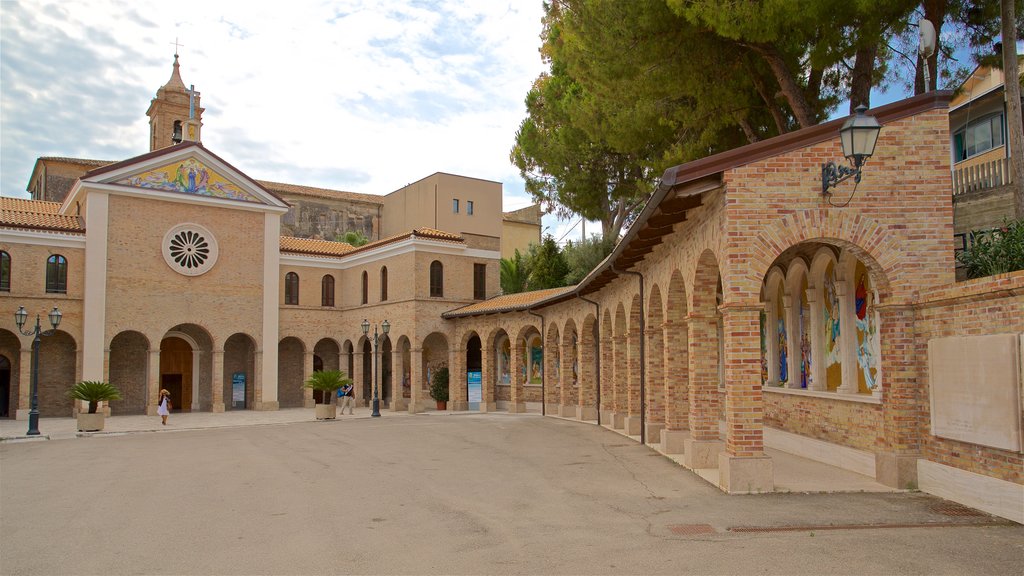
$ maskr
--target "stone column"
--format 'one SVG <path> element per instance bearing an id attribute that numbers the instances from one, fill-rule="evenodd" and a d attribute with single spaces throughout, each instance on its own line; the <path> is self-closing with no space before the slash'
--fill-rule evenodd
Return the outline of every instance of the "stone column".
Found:
<path id="1" fill-rule="evenodd" d="M 495 352 L 493 344 L 482 343 L 481 352 L 481 368 L 482 372 L 481 385 L 482 396 L 479 408 L 479 412 L 492 412 L 496 411 L 495 391 L 496 387 Z"/>
<path id="2" fill-rule="evenodd" d="M 640 340 L 644 336 L 634 327 L 626 334 L 626 349 L 627 369 L 626 380 L 627 384 L 626 395 L 626 401 L 625 434 L 638 437 L 641 433 L 641 416 L 642 402 L 640 381 L 642 368 L 640 354 Z"/>
<path id="3" fill-rule="evenodd" d="M 800 303 L 799 294 L 793 295 L 786 291 L 784 297 L 784 309 L 786 328 L 787 356 L 787 363 L 788 379 L 786 387 L 799 389 L 801 385 L 800 378 L 800 348 L 799 325 L 799 313 Z"/>
<path id="4" fill-rule="evenodd" d="M 684 465 L 692 470 L 718 467 L 718 456 L 725 445 L 719 440 L 718 421 L 718 358 L 719 352 L 717 318 L 714 314 L 701 315 L 697 313 L 691 313 L 688 319 L 689 411 L 688 419 L 690 430 L 690 437 L 684 441 Z"/>
<path id="5" fill-rule="evenodd" d="M 625 429 L 625 419 L 627 415 L 627 396 L 626 391 L 628 384 L 628 374 L 626 358 L 626 336 L 616 336 L 612 338 L 613 348 L 612 398 L 613 411 L 610 423 L 613 429 L 620 430 Z"/>
<path id="6" fill-rule="evenodd" d="M 211 411 L 214 413 L 223 413 L 225 410 L 224 395 L 224 387 L 225 383 L 224 372 L 224 349 L 214 349 L 212 352 L 212 371 L 211 394 L 212 404 Z"/>
<path id="7" fill-rule="evenodd" d="M 836 392 L 848 394 L 858 394 L 858 368 L 856 353 L 856 336 L 854 291 L 851 286 L 852 282 L 844 278 L 836 283 L 837 294 L 840 304 L 840 334 L 839 338 L 842 378 L 842 383 Z"/>
<path id="8" fill-rule="evenodd" d="M 545 337 L 542 341 L 542 366 L 544 390 L 543 397 L 545 415 L 559 415 L 559 401 L 561 393 L 561 383 L 560 372 L 561 368 L 559 344 Z"/>
<path id="9" fill-rule="evenodd" d="M 462 349 L 449 350 L 449 396 L 448 411 L 464 411 L 468 410 L 467 390 L 466 391 L 467 380 L 465 356 L 466 352 Z"/>
<path id="10" fill-rule="evenodd" d="M 665 427 L 661 432 L 662 451 L 667 454 L 682 454 L 684 450 L 684 442 L 689 436 L 688 375 L 687 326 L 686 322 L 679 324 L 667 320 L 662 329 L 664 346 L 662 352 L 664 361 Z"/>
<path id="11" fill-rule="evenodd" d="M 888 486 L 903 489 L 914 488 L 917 484 L 917 464 L 923 440 L 922 433 L 928 430 L 928 425 L 922 417 L 927 399 L 919 387 L 918 361 L 913 307 L 908 305 L 878 305 L 880 346 L 879 373 L 885 377 L 881 379 L 883 420 L 885 447 L 876 453 L 876 481 Z"/>
<path id="12" fill-rule="evenodd" d="M 409 413 L 418 413 L 424 411 L 424 405 L 423 380 L 424 376 L 422 372 L 422 348 L 414 348 L 410 350 L 410 401 L 407 409 Z"/>
<path id="13" fill-rule="evenodd" d="M 577 418 L 576 406 L 571 399 L 573 384 L 572 364 L 576 360 L 572 343 L 561 345 L 559 380 L 560 384 L 558 401 L 559 415 L 563 417 L 572 418 Z"/>
<path id="14" fill-rule="evenodd" d="M 808 389 L 823 391 L 827 389 L 824 366 L 824 346 L 820 344 L 824 330 L 821 305 L 819 297 L 819 290 L 809 283 L 807 293 L 808 305 L 810 310 L 809 337 L 811 344 L 811 366 Z"/>
<path id="15" fill-rule="evenodd" d="M 311 351 L 306 351 L 303 355 L 303 382 L 305 382 L 309 379 L 313 372 L 314 360 L 314 353 Z M 304 407 L 308 408 L 312 408 L 314 405 L 313 390 L 309 388 L 303 388 L 304 403 Z"/>
<path id="16" fill-rule="evenodd" d="M 581 339 L 578 349 L 579 382 L 578 393 L 578 419 L 585 421 L 596 421 L 598 416 L 597 397 L 597 377 L 598 353 L 595 349 L 596 341 L 591 338 Z"/>
<path id="17" fill-rule="evenodd" d="M 645 420 L 645 439 L 648 444 L 660 444 L 662 431 L 665 427 L 665 389 L 662 326 L 648 325 L 645 332 L 647 345 L 645 350 L 646 374 L 645 391 L 646 397 L 645 408 L 647 412 Z"/>
<path id="18" fill-rule="evenodd" d="M 28 420 L 30 411 L 31 393 L 32 349 L 30 341 L 29 348 L 20 350 L 19 365 L 19 389 L 18 400 L 16 408 L 16 420 Z"/>
<path id="19" fill-rule="evenodd" d="M 522 413 L 526 412 L 524 383 L 523 378 L 523 368 L 525 364 L 524 349 L 524 344 L 521 339 L 517 338 L 518 342 L 514 341 L 510 344 L 511 353 L 510 384 L 511 382 L 510 399 L 508 410 L 511 413 Z"/>
<path id="20" fill-rule="evenodd" d="M 391 356 L 392 369 L 391 373 L 392 387 L 391 401 L 389 409 L 393 411 L 406 411 L 408 408 L 408 403 L 404 396 L 404 384 L 407 367 L 405 364 L 405 356 L 400 344 L 393 344 Z"/>
<path id="21" fill-rule="evenodd" d="M 146 414 L 152 416 L 157 415 L 160 385 L 160 349 L 152 349 L 148 351 L 147 360 L 146 404 Z"/>
<path id="22" fill-rule="evenodd" d="M 602 425 L 612 425 L 614 421 L 614 397 L 613 386 L 614 378 L 613 345 L 611 337 L 602 337 L 600 343 L 601 369 L 597 384 L 599 388 L 600 408 L 600 420 Z"/>
<path id="23" fill-rule="evenodd" d="M 264 354 L 262 349 L 255 351 L 255 357 L 254 362 L 255 366 L 254 381 L 254 410 L 263 411 L 273 411 L 279 409 L 279 402 L 276 395 L 277 391 L 277 386 L 272 386 L 273 395 L 267 394 L 265 390 L 265 385 L 267 385 L 264 369 Z"/>
<path id="24" fill-rule="evenodd" d="M 772 459 L 764 454 L 763 433 L 764 402 L 760 376 L 760 337 L 759 318 L 761 306 L 755 304 L 748 306 L 723 306 L 724 336 L 725 340 L 726 438 L 725 452 L 719 453 L 719 486 L 728 493 L 755 493 L 772 492 L 774 488 Z"/>
<path id="25" fill-rule="evenodd" d="M 365 378 L 363 352 L 353 350 L 353 373 L 352 377 L 354 386 L 354 393 L 353 404 L 357 406 L 364 406 L 365 400 L 363 396 L 363 383 Z M 371 398 L 372 396 L 372 381 L 371 383 Z"/>

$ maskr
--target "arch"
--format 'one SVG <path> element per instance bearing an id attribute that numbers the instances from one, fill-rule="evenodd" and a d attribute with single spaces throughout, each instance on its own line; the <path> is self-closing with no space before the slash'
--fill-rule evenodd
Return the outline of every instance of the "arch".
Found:
<path id="1" fill-rule="evenodd" d="M 383 302 L 388 300 L 388 270 L 386 266 L 382 266 L 380 270 L 380 301 Z"/>
<path id="2" fill-rule="evenodd" d="M 314 371 L 325 371 L 340 370 L 340 348 L 335 340 L 328 338 L 322 338 L 313 346 L 314 362 Z M 317 390 L 313 390 L 314 403 L 324 403 L 323 393 Z"/>
<path id="3" fill-rule="evenodd" d="M 393 344 L 389 335 L 381 335 L 378 352 L 379 371 L 378 380 L 380 399 L 383 406 L 392 406 L 394 398 L 393 375 Z"/>
<path id="4" fill-rule="evenodd" d="M 600 421 L 610 423 L 614 409 L 614 394 L 613 390 L 614 378 L 614 351 L 613 340 L 614 334 L 611 311 L 605 306 L 601 324 L 601 334 L 599 347 L 602 368 L 598 384 L 598 394 L 601 413 Z"/>
<path id="5" fill-rule="evenodd" d="M 467 402 L 470 402 L 469 387 L 470 373 L 482 372 L 483 366 L 483 351 L 482 340 L 476 332 L 472 330 L 470 338 L 466 339 L 464 364 L 465 372 L 461 383 L 465 386 L 465 391 Z M 468 409 L 474 409 L 473 405 L 469 404 Z M 474 404 L 480 404 L 477 400 Z"/>
<path id="6" fill-rule="evenodd" d="M 70 416 L 72 409 L 72 401 L 67 398 L 66 392 L 75 383 L 76 349 L 76 342 L 69 333 L 59 330 L 49 336 L 42 337 L 39 344 L 38 389 L 39 415 L 43 417 L 58 416 Z"/>
<path id="7" fill-rule="evenodd" d="M 374 371 L 373 357 L 374 353 L 371 340 L 363 336 L 360 340 L 360 348 L 362 352 L 362 400 L 364 405 L 368 407 L 373 395 L 373 369 Z"/>
<path id="8" fill-rule="evenodd" d="M 540 366 L 541 372 L 541 382 L 544 387 L 544 400 L 546 413 L 558 415 L 559 411 L 559 400 L 561 396 L 561 387 L 562 383 L 560 377 L 561 352 L 560 347 L 560 332 L 557 322 L 548 322 L 542 345 L 543 349 L 543 360 Z M 537 367 L 531 364 L 531 384 L 533 379 L 533 370 Z"/>
<path id="9" fill-rule="evenodd" d="M 327 274 L 322 277 L 321 288 L 321 298 L 323 307 L 333 307 L 335 304 L 335 280 L 334 276 L 330 274 Z"/>
<path id="10" fill-rule="evenodd" d="M 440 332 L 432 332 L 425 337 L 422 342 L 421 367 L 420 373 L 423 379 L 421 383 L 424 397 L 429 397 L 429 386 L 436 371 L 441 368 L 449 369 L 449 346 L 447 336 Z M 452 377 L 450 373 L 449 378 L 450 386 Z M 434 405 L 428 402 L 428 406 Z"/>
<path id="11" fill-rule="evenodd" d="M 513 355 L 513 401 L 510 405 L 510 411 L 519 410 L 529 410 L 531 405 L 538 406 L 545 401 L 542 395 L 542 386 L 543 368 L 546 355 L 543 344 L 543 339 L 539 327 L 534 324 L 524 324 L 519 330 L 515 339 L 512 343 Z"/>
<path id="12" fill-rule="evenodd" d="M 493 360 L 486 365 L 486 372 L 483 376 L 483 385 L 488 388 L 495 403 L 504 403 L 511 400 L 512 370 L 512 341 L 505 329 L 496 327 L 487 338 L 486 350 Z"/>
<path id="13" fill-rule="evenodd" d="M 353 379 L 355 378 L 354 371 L 354 346 L 351 340 L 345 340 L 342 346 L 344 356 L 345 356 L 343 371 L 347 377 Z"/>
<path id="14" fill-rule="evenodd" d="M 626 395 L 628 374 L 627 365 L 627 347 L 626 336 L 628 329 L 626 321 L 625 305 L 619 301 L 615 314 L 613 345 L 613 367 L 614 365 L 612 390 L 613 396 L 613 409 L 615 413 L 615 417 L 613 426 L 618 429 L 623 427 L 623 420 L 628 408 Z"/>
<path id="15" fill-rule="evenodd" d="M 665 326 L 663 330 L 664 344 L 663 364 L 664 368 L 665 428 L 670 432 L 688 429 L 689 395 L 689 374 L 688 309 L 685 282 L 679 269 L 673 269 L 665 296 Z M 670 453 L 679 453 L 678 438 L 666 437 L 667 445 L 663 448 Z"/>
<path id="16" fill-rule="evenodd" d="M 396 341 L 396 348 L 397 352 L 393 360 L 395 368 L 394 371 L 397 375 L 396 381 L 400 384 L 400 390 L 395 392 L 395 397 L 400 400 L 393 408 L 397 410 L 408 408 L 408 402 L 411 398 L 411 371 L 412 367 L 411 360 L 411 341 L 409 337 L 405 335 L 400 335 Z"/>
<path id="17" fill-rule="evenodd" d="M 588 421 L 598 419 L 598 378 L 601 371 L 602 360 L 601 356 L 599 323 L 596 314 L 589 313 L 584 316 L 579 332 L 578 379 L 579 383 L 578 390 L 579 419 Z"/>
<path id="18" fill-rule="evenodd" d="M 160 387 L 170 390 L 174 409 L 184 411 L 212 410 L 212 395 L 213 369 L 212 354 L 213 340 L 208 330 L 203 326 L 192 323 L 178 324 L 166 332 L 161 340 L 160 369 L 161 378 Z"/>
<path id="19" fill-rule="evenodd" d="M 765 336 L 765 345 L 768 360 L 767 367 L 767 381 L 770 385 L 779 386 L 785 386 L 789 384 L 789 376 L 791 372 L 789 362 L 790 353 L 788 308 L 789 296 L 786 286 L 785 274 L 779 266 L 774 266 L 769 272 L 764 284 L 763 295 L 766 321 Z"/>
<path id="20" fill-rule="evenodd" d="M 305 403 L 303 384 L 305 380 L 305 356 L 306 346 L 298 337 L 289 336 L 281 339 L 278 345 L 278 400 L 280 408 L 296 408 L 303 407 Z"/>
<path id="21" fill-rule="evenodd" d="M 789 366 L 790 386 L 794 388 L 811 389 L 813 360 L 812 345 L 812 303 L 815 298 L 807 296 L 810 288 L 808 272 L 809 268 L 805 260 L 798 256 L 789 263 L 786 273 L 786 291 L 790 304 L 790 311 L 787 321 L 789 328 L 788 333 L 789 337 L 788 348 L 790 352 Z"/>
<path id="22" fill-rule="evenodd" d="M 149 380 L 148 371 L 150 342 L 142 333 L 132 330 L 127 330 L 119 333 L 112 338 L 109 345 L 108 372 L 108 381 L 121 392 L 122 399 L 109 402 L 112 414 L 146 414 L 148 399 L 147 384 Z"/>
<path id="23" fill-rule="evenodd" d="M 634 293 L 628 310 L 626 342 L 626 410 L 629 418 L 636 418 L 635 423 L 632 419 L 627 425 L 627 433 L 633 435 L 640 435 L 639 418 L 643 405 L 643 400 L 640 389 L 641 373 L 643 369 L 641 354 L 641 340 L 644 336 L 643 331 L 643 307 L 640 293 Z"/>
<path id="24" fill-rule="evenodd" d="M 251 409 L 255 403 L 256 353 L 257 347 L 255 339 L 246 333 L 235 333 L 227 338 L 224 345 L 224 385 L 223 397 L 226 410 L 232 410 Z"/>
<path id="25" fill-rule="evenodd" d="M 443 264 L 437 260 L 431 262 L 429 269 L 429 285 L 430 297 L 443 297 L 444 293 L 444 283 Z"/>
<path id="26" fill-rule="evenodd" d="M 561 394 L 559 402 L 562 407 L 562 416 L 575 416 L 575 408 L 579 400 L 579 336 L 575 321 L 571 318 L 567 318 L 562 329 L 559 374 L 560 390 Z"/>
<path id="27" fill-rule="evenodd" d="M 285 305 L 299 305 L 299 277 L 297 273 L 293 272 L 288 272 L 285 276 Z"/>
<path id="28" fill-rule="evenodd" d="M 705 250 L 699 255 L 692 284 L 690 314 L 688 325 L 689 399 L 689 414 L 688 418 L 692 439 L 718 441 L 718 409 L 719 399 L 718 386 L 722 384 L 723 350 L 724 344 L 721 337 L 723 329 L 718 305 L 722 295 L 719 262 L 712 250 Z"/>

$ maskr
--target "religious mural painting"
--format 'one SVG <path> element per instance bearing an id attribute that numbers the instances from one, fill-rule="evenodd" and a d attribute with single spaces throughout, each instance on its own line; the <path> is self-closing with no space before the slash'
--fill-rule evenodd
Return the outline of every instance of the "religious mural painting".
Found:
<path id="1" fill-rule="evenodd" d="M 811 387 L 812 378 L 812 359 L 810 337 L 810 325 L 809 325 L 811 313 L 809 301 L 807 297 L 808 285 L 806 276 L 801 277 L 801 288 L 799 292 L 800 304 L 798 311 L 798 330 L 800 353 L 800 388 L 807 389 Z"/>
<path id="2" fill-rule="evenodd" d="M 827 265 L 824 276 L 823 287 L 824 302 L 822 308 L 823 316 L 826 381 L 827 390 L 837 390 L 842 382 L 841 350 L 840 341 L 840 304 L 837 286 L 835 264 L 831 262 Z"/>
<path id="3" fill-rule="evenodd" d="M 256 195 L 242 189 L 193 157 L 129 177 L 116 183 L 136 187 L 184 193 L 256 203 L 263 203 Z"/>
<path id="4" fill-rule="evenodd" d="M 876 360 L 878 356 L 877 337 L 877 322 L 875 318 L 874 299 L 874 293 L 870 278 L 864 265 L 858 260 L 855 269 L 855 322 L 857 337 L 858 391 L 862 393 L 871 393 L 877 386 L 877 367 Z"/>

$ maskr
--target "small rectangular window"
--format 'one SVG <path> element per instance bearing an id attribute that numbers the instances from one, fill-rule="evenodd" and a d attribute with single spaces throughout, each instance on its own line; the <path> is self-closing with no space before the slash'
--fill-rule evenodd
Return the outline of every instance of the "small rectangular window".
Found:
<path id="1" fill-rule="evenodd" d="M 459 199 L 453 199 L 453 213 L 459 213 Z"/>
<path id="2" fill-rule="evenodd" d="M 481 300 L 486 299 L 486 264 L 474 263 L 474 299 Z"/>
<path id="3" fill-rule="evenodd" d="M 473 210 L 474 206 L 474 202 L 472 201 L 467 201 L 467 215 L 473 215 L 474 211 Z"/>

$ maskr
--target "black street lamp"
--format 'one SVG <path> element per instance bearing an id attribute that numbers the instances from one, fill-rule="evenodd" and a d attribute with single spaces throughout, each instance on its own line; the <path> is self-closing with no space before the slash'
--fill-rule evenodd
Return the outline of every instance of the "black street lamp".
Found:
<path id="1" fill-rule="evenodd" d="M 374 369 L 373 380 L 374 385 L 371 417 L 380 417 L 381 415 L 379 408 L 380 404 L 379 394 L 378 375 L 379 371 L 378 364 L 378 353 L 379 337 L 376 324 L 374 326 L 373 346 L 374 362 Z M 389 333 L 390 327 L 389 322 L 385 319 L 380 326 L 382 331 L 385 336 Z M 365 318 L 361 325 L 364 336 L 368 336 L 370 324 Z"/>
<path id="2" fill-rule="evenodd" d="M 844 156 L 852 163 L 852 167 L 838 165 L 834 162 L 827 162 L 822 165 L 822 194 L 826 196 L 830 194 L 829 189 L 851 177 L 859 184 L 863 165 L 873 154 L 881 126 L 875 118 L 864 113 L 869 109 L 863 105 L 859 105 L 855 110 L 855 115 L 847 120 L 840 129 L 840 137 Z"/>
<path id="3" fill-rule="evenodd" d="M 31 400 L 29 416 L 29 427 L 27 432 L 28 436 L 39 435 L 38 422 L 39 417 L 38 406 L 38 375 L 39 351 L 41 336 L 49 336 L 55 333 L 62 318 L 62 314 L 56 306 L 48 315 L 52 330 L 41 331 L 40 317 L 37 313 L 36 325 L 30 332 L 23 329 L 29 314 L 22 305 L 15 314 L 16 323 L 20 332 L 26 336 L 34 336 L 32 347 L 31 390 Z"/>

